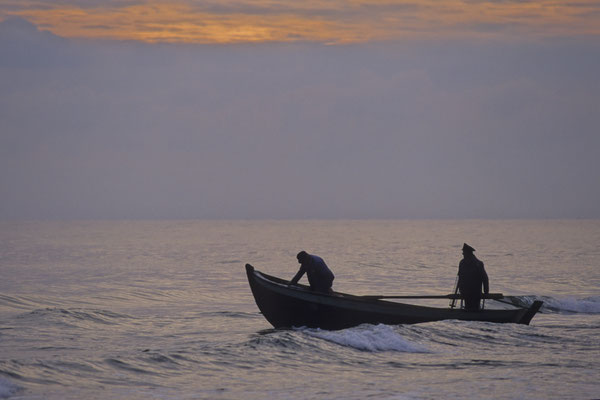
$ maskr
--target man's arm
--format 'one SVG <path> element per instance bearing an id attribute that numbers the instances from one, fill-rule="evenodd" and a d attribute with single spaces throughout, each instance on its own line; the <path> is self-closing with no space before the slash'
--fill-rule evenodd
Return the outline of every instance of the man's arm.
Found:
<path id="1" fill-rule="evenodd" d="M 290 283 L 288 284 L 293 285 L 297 284 L 305 272 L 304 266 L 302 265 L 297 273 L 290 282 Z"/>
<path id="2" fill-rule="evenodd" d="M 489 281 L 488 276 L 485 270 L 483 263 L 481 265 L 482 278 L 484 291 L 485 294 L 489 293 Z"/>

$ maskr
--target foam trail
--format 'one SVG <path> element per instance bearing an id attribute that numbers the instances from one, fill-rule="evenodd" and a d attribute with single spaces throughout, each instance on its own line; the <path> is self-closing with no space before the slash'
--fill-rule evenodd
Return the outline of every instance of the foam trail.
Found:
<path id="1" fill-rule="evenodd" d="M 318 329 L 302 329 L 306 334 L 344 346 L 351 347 L 360 350 L 373 352 L 388 351 L 393 351 L 413 353 L 426 353 L 431 352 L 424 346 L 410 342 L 395 332 L 393 328 L 387 325 L 382 324 L 376 325 L 365 325 L 360 326 L 339 331 L 329 331 Z"/>
<path id="2" fill-rule="evenodd" d="M 589 298 L 580 299 L 572 297 L 558 298 L 548 298 L 544 300 L 546 307 L 551 310 L 561 312 L 584 313 L 595 314 L 600 313 L 600 296 L 587 297 Z"/>
<path id="3" fill-rule="evenodd" d="M 578 298 L 566 296 L 559 298 L 544 296 L 507 296 L 506 299 L 517 306 L 526 307 L 530 306 L 535 300 L 542 300 L 544 303 L 542 307 L 542 311 L 550 312 L 581 313 L 596 314 L 600 313 L 600 296 L 594 296 L 583 298 Z"/>

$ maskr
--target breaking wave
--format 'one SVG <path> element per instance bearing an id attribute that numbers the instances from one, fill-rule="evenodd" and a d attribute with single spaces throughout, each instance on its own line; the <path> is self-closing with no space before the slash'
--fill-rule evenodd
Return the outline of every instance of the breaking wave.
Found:
<path id="1" fill-rule="evenodd" d="M 344 346 L 351 347 L 359 350 L 372 352 L 393 351 L 412 353 L 426 353 L 431 352 L 425 346 L 408 341 L 396 332 L 392 326 L 382 324 L 374 325 L 365 324 L 357 327 L 338 331 L 329 331 L 318 329 L 313 329 L 301 328 L 305 334 Z"/>
<path id="2" fill-rule="evenodd" d="M 532 304 L 534 300 L 540 300 L 544 302 L 541 312 L 570 313 L 577 313 L 596 314 L 600 313 L 600 296 L 594 296 L 583 298 L 579 298 L 568 296 L 558 298 L 546 296 L 509 296 L 505 298 L 516 306 L 527 307 Z"/>
<path id="3" fill-rule="evenodd" d="M 595 314 L 600 313 L 600 296 L 596 296 L 579 299 L 574 297 L 556 298 L 549 297 L 547 298 L 542 298 L 547 309 L 558 312 L 581 313 Z"/>

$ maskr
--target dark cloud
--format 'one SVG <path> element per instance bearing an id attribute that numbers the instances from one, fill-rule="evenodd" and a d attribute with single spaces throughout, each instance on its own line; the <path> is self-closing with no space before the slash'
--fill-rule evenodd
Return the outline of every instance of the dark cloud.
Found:
<path id="1" fill-rule="evenodd" d="M 14 6 L 13 7 L 17 9 L 29 8 L 38 9 L 54 9 L 61 6 L 69 6 L 83 9 L 94 8 L 117 7 L 124 7 L 137 5 L 141 4 L 139 0 L 65 0 L 58 2 L 55 0 L 38 0 L 32 1 L 22 0 L 13 1 Z M 19 3 L 19 7 L 15 5 Z"/>
<path id="2" fill-rule="evenodd" d="M 268 3 L 231 2 L 225 3 L 217 1 L 205 1 L 200 3 L 188 3 L 194 10 L 213 14 L 228 15 L 236 14 L 253 15 L 283 15 L 331 17 L 332 21 L 340 18 L 344 18 L 352 16 L 364 19 L 370 16 L 380 16 L 392 13 L 414 12 L 422 9 L 422 7 L 418 2 L 410 3 L 400 3 L 395 2 L 367 4 L 344 2 L 318 2 L 314 3 L 292 2 Z"/>
<path id="3" fill-rule="evenodd" d="M 67 45 L 67 41 L 47 31 L 41 31 L 34 25 L 25 19 L 17 17 L 10 17 L 0 23 L 0 67 L 39 67 L 51 65 L 61 58 L 66 57 Z"/>
<path id="4" fill-rule="evenodd" d="M 599 45 L 595 42 L 508 44 L 437 42 L 328 46 L 304 44 L 205 46 L 124 43 L 70 42 L 41 31 L 22 19 L 0 23 L 0 53 L 11 55 L 0 63 L 0 218 L 299 218 L 310 217 L 547 218 L 600 217 L 600 170 L 597 159 L 600 121 Z"/>
<path id="5" fill-rule="evenodd" d="M 112 29 L 112 27 L 107 25 L 86 25 L 82 26 L 83 29 L 102 30 L 108 30 Z"/>

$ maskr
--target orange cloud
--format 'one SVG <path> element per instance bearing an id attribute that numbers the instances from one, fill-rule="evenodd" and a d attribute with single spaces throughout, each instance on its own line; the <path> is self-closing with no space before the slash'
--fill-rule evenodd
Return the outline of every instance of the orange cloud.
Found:
<path id="1" fill-rule="evenodd" d="M 21 0 L 0 7 L 0 17 L 19 15 L 56 34 L 67 37 L 190 43 L 222 43 L 310 41 L 329 43 L 362 42 L 380 40 L 396 40 L 408 37 L 484 36 L 489 37 L 523 36 L 540 37 L 600 35 L 600 8 L 595 1 L 584 0 L 574 3 L 546 0 L 531 2 L 512 1 L 440 0 L 402 1 L 385 0 L 275 1 L 262 0 L 198 2 L 181 0 L 172 2 L 152 1 L 104 1 L 83 7 L 76 1 L 49 2 Z"/>

